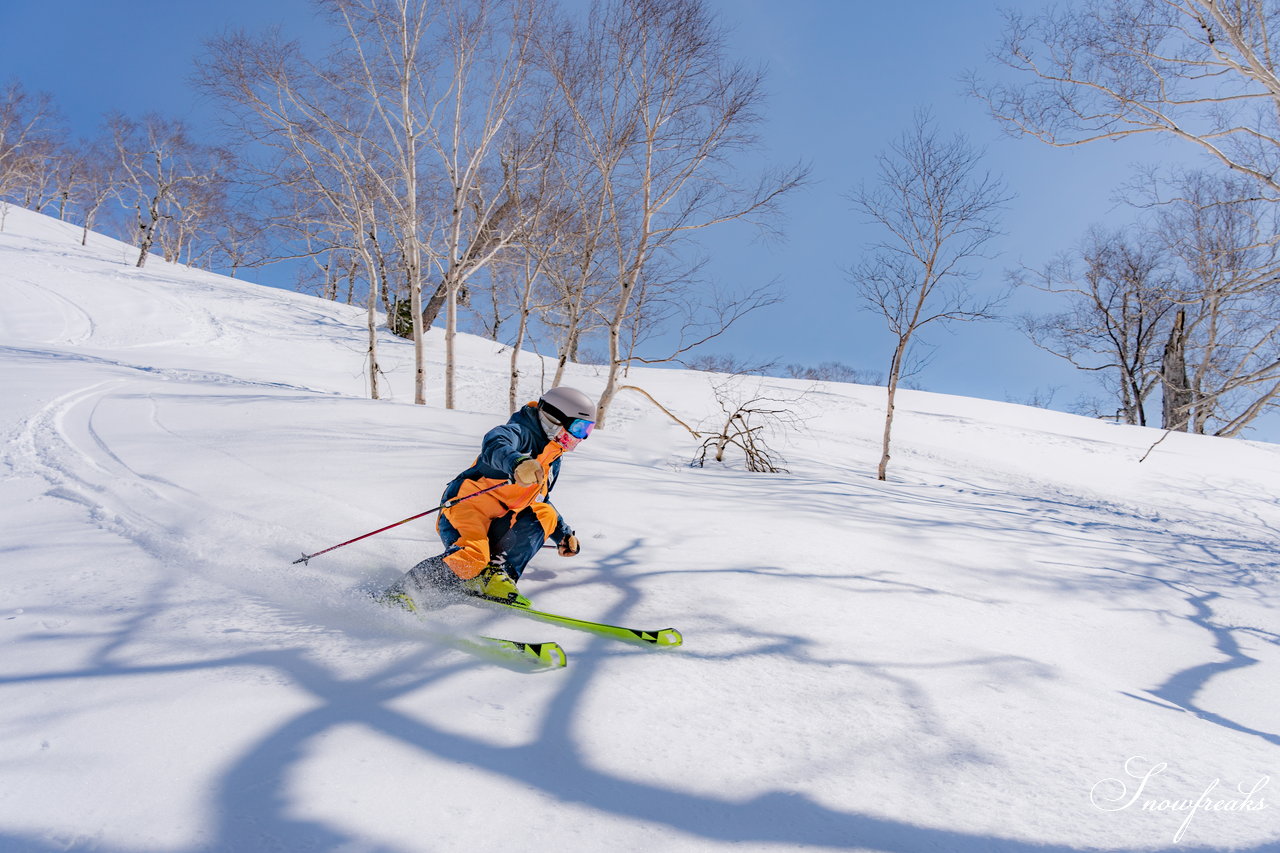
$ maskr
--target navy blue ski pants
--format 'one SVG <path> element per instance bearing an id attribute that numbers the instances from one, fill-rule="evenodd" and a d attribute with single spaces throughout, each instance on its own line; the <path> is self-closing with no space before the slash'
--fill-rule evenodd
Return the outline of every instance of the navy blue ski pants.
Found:
<path id="1" fill-rule="evenodd" d="M 490 564 L 504 568 L 515 580 L 519 580 L 528 564 L 547 541 L 547 533 L 536 512 L 531 507 L 517 512 L 511 512 L 493 519 L 488 529 Z M 462 535 L 443 514 L 438 520 L 437 529 L 446 550 L 444 557 L 461 549 L 457 544 Z"/>

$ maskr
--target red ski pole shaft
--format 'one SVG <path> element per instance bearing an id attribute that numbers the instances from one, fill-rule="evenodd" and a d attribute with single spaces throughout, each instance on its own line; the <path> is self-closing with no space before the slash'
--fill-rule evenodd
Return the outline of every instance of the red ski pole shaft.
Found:
<path id="1" fill-rule="evenodd" d="M 456 498 L 448 500 L 438 506 L 426 511 L 354 538 L 330 547 L 312 554 L 304 554 L 292 563 L 307 564 L 309 560 L 316 557 L 345 546 L 354 543 L 431 514 L 461 502 L 478 496 L 494 490 L 510 483 L 509 480 L 484 489 L 462 498 Z"/>

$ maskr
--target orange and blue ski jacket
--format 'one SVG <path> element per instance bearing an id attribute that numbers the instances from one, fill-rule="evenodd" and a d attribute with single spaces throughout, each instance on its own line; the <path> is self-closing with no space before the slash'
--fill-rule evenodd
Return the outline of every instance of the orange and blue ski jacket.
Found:
<path id="1" fill-rule="evenodd" d="M 479 455 L 471 467 L 462 472 L 445 487 L 443 501 L 470 495 L 496 485 L 497 489 L 445 509 L 441 514 L 438 529 L 450 551 L 443 558 L 461 578 L 475 577 L 491 562 L 489 529 L 496 520 L 505 518 L 508 526 L 525 510 L 533 511 L 546 537 L 558 544 L 573 532 L 548 499 L 559 475 L 562 447 L 547 436 L 541 424 L 535 400 L 518 410 L 507 423 L 492 429 L 484 437 Z M 512 479 L 515 467 L 527 457 L 536 460 L 544 471 L 544 483 L 525 486 L 512 483 L 498 485 Z"/>

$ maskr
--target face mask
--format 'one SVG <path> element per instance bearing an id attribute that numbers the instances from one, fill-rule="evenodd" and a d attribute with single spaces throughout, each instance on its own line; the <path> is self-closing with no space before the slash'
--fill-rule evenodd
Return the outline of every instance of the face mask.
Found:
<path id="1" fill-rule="evenodd" d="M 556 434 L 553 436 L 553 440 L 558 444 L 566 451 L 572 450 L 585 439 L 573 436 L 568 430 L 558 426 Z"/>

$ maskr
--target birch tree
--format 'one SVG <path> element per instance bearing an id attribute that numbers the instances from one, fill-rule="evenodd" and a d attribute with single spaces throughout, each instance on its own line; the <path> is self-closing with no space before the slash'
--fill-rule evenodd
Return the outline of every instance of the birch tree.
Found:
<path id="1" fill-rule="evenodd" d="M 628 360 L 624 350 L 624 331 L 646 276 L 658 258 L 673 251 L 679 239 L 708 226 L 739 219 L 759 220 L 776 209 L 777 199 L 804 182 L 805 172 L 799 167 L 765 174 L 754 182 L 735 168 L 731 157 L 752 147 L 761 99 L 761 72 L 729 61 L 721 32 L 703 0 L 597 0 L 580 25 L 565 23 L 548 43 L 549 63 L 569 110 L 582 153 L 601 178 L 603 222 L 609 242 L 612 291 L 606 312 L 609 371 L 596 420 L 602 426 Z"/>
<path id="2" fill-rule="evenodd" d="M 110 140 L 100 136 L 87 144 L 80 153 L 83 172 L 80 186 L 78 207 L 82 224 L 81 245 L 87 245 L 88 235 L 92 230 L 102 206 L 109 200 L 116 190 L 120 165 L 119 160 L 114 154 Z"/>
<path id="3" fill-rule="evenodd" d="M 1177 311 L 1167 347 L 1171 361 L 1165 373 L 1166 427 L 1227 437 L 1237 436 L 1280 399 L 1280 268 L 1280 253 L 1275 238 L 1278 223 L 1276 206 L 1248 194 L 1254 183 L 1244 178 L 1194 172 L 1181 176 L 1176 196 L 1164 205 L 1153 229 L 1183 270 L 1179 282 L 1168 294 Z"/>
<path id="4" fill-rule="evenodd" d="M 557 363 L 551 386 L 558 386 L 563 382 L 568 363 L 577 362 L 583 339 L 602 325 L 601 315 L 610 290 L 608 207 L 605 185 L 590 163 L 566 152 L 552 161 L 557 171 L 558 203 L 547 210 L 550 223 L 543 245 L 534 249 L 540 260 L 548 295 L 541 319 L 556 335 Z"/>
<path id="5" fill-rule="evenodd" d="M 57 204 L 61 210 L 63 198 L 62 193 L 66 173 L 64 167 L 71 151 L 63 139 L 48 133 L 42 138 L 31 141 L 25 146 L 20 166 L 22 174 L 20 201 L 24 207 L 44 214 L 49 206 Z"/>
<path id="6" fill-rule="evenodd" d="M 521 112 L 526 84 L 533 65 L 536 4 L 530 0 L 434 0 L 426 4 L 438 7 L 441 22 L 434 51 L 446 61 L 438 71 L 436 90 L 420 96 L 435 98 L 425 139 L 438 198 L 431 257 L 441 279 L 436 296 L 442 296 L 446 313 L 444 407 L 455 407 L 456 343 L 459 293 L 468 280 L 514 244 L 536 213 L 528 204 L 521 204 L 515 192 L 520 172 L 537 166 L 532 160 L 545 150 L 540 142 L 548 111 L 533 109 Z"/>
<path id="7" fill-rule="evenodd" d="M 417 173 L 419 117 L 411 98 L 419 76 L 430 70 L 418 56 L 417 39 L 427 22 L 412 16 L 407 5 L 380 17 L 367 8 L 351 9 L 337 3 L 333 11 L 348 26 L 353 42 L 322 66 L 307 60 L 296 43 L 283 41 L 274 33 L 257 39 L 239 33 L 212 41 L 202 80 L 206 88 L 237 109 L 239 133 L 277 154 L 274 163 L 265 168 L 276 181 L 295 190 L 293 219 L 309 229 L 309 237 L 318 229 L 328 234 L 307 253 L 328 258 L 326 266 L 336 268 L 337 256 L 345 252 L 359 259 L 368 285 L 370 312 L 380 293 L 389 312 L 396 308 L 387 291 L 387 243 L 401 246 L 401 267 L 414 305 L 420 304 L 420 240 Z M 425 403 L 425 371 L 421 320 L 412 323 L 415 354 L 414 402 Z M 376 325 L 371 313 L 369 320 L 370 393 L 377 398 Z M 368 56 L 355 36 L 374 41 L 372 33 L 386 34 L 388 55 Z M 394 87 L 373 98 L 370 94 L 384 71 Z"/>
<path id="8" fill-rule="evenodd" d="M 55 177 L 59 221 L 64 221 L 85 202 L 89 188 L 91 167 L 86 143 L 82 142 L 78 145 L 66 145 L 58 158 Z"/>
<path id="9" fill-rule="evenodd" d="M 19 82 L 10 82 L 0 92 L 0 205 L 26 187 L 31 180 L 36 152 L 47 147 L 55 135 L 58 117 L 49 97 L 43 94 L 32 96 Z M 0 230 L 3 230 L 3 211 L 0 209 Z"/>
<path id="10" fill-rule="evenodd" d="M 1014 134 L 1027 135 L 1058 147 L 1082 145 L 1097 141 L 1156 135 L 1184 142 L 1234 173 L 1248 176 L 1269 199 L 1280 199 L 1280 29 L 1275 26 L 1278 10 L 1272 0 L 1085 0 L 1068 6 L 1051 6 L 1037 13 L 1007 12 L 1004 37 L 993 51 L 994 58 L 1020 74 L 1014 82 L 990 84 L 975 79 L 972 89 L 989 104 L 993 115 Z"/>
<path id="11" fill-rule="evenodd" d="M 446 311 L 445 406 L 455 405 L 454 374 L 458 295 L 466 280 L 503 252 L 521 228 L 508 184 L 536 144 L 514 144 L 522 82 L 527 71 L 535 9 L 531 0 L 326 0 L 321 4 L 344 37 L 322 64 L 305 62 L 296 46 L 269 36 L 257 43 L 241 38 L 215 43 L 210 64 L 220 74 L 243 80 L 236 97 L 253 108 L 262 124 L 285 137 L 308 180 L 330 208 L 340 199 L 326 196 L 325 179 L 310 164 L 316 162 L 349 173 L 355 153 L 389 217 L 402 277 L 409 295 L 408 317 L 415 351 L 414 402 L 425 404 L 424 335 L 442 303 Z M 398 303 L 386 291 L 386 238 L 378 243 L 377 263 L 384 300 L 398 316 Z M 429 268 L 441 275 L 437 295 L 425 305 L 421 286 Z M 315 141 L 317 132 L 340 153 L 341 164 L 323 156 Z M 263 51 L 268 44 L 289 62 L 277 63 Z M 249 67 L 237 67 L 237 56 L 259 55 Z M 270 86 L 257 92 L 255 77 L 265 77 Z M 221 56 L 230 47 L 232 59 Z"/>
<path id="12" fill-rule="evenodd" d="M 511 248 L 509 265 L 519 286 L 516 333 L 511 348 L 508 397 L 510 411 L 515 412 L 519 406 L 520 358 L 535 318 L 550 307 L 543 302 L 557 302 L 558 298 L 543 300 L 542 295 L 547 283 L 556 281 L 555 271 L 562 268 L 562 262 L 572 241 L 574 208 L 563 201 L 568 188 L 563 179 L 563 159 L 558 156 L 556 131 L 552 120 L 551 131 L 542 137 L 545 154 L 535 160 L 539 167 L 522 177 L 518 173 L 511 194 L 525 209 L 519 214 L 523 223 L 518 242 Z M 559 385 L 564 370 L 561 366 L 549 386 Z"/>
<path id="13" fill-rule="evenodd" d="M 159 242 L 162 228 L 183 216 L 197 196 L 194 190 L 199 186 L 220 180 L 217 158 L 205 147 L 191 139 L 183 122 L 149 114 L 138 121 L 114 113 L 107 122 L 120 167 L 117 195 L 123 206 L 134 211 L 135 231 L 139 254 L 136 266 L 143 267 L 152 250 Z"/>
<path id="14" fill-rule="evenodd" d="M 1008 12 L 1003 39 L 993 52 L 995 59 L 1017 72 L 1017 80 L 992 85 L 975 79 L 972 87 L 1009 131 L 1061 147 L 1152 135 L 1176 140 L 1234 178 L 1236 198 L 1198 209 L 1204 214 L 1224 211 L 1223 204 L 1280 203 L 1280 29 L 1276 25 L 1280 10 L 1272 0 L 1086 0 L 1068 7 L 1050 7 L 1035 13 Z M 1232 436 L 1275 400 L 1271 383 L 1276 377 L 1270 332 L 1264 320 L 1242 335 L 1260 346 L 1233 346 L 1244 358 L 1230 368 L 1206 352 L 1199 365 L 1217 364 L 1224 381 L 1197 401 L 1195 388 L 1166 387 L 1167 394 L 1181 398 L 1168 413 L 1178 426 L 1210 430 L 1202 419 L 1197 428 L 1193 410 L 1208 411 L 1212 401 L 1234 397 L 1242 420 L 1220 408 L 1214 430 Z M 1194 339 L 1214 340 L 1218 330 L 1198 318 L 1221 316 L 1214 304 L 1179 304 L 1168 348 L 1175 373 L 1179 357 L 1195 360 Z M 1233 276 L 1232 263 L 1219 270 L 1199 269 L 1194 260 L 1186 266 L 1191 277 L 1209 285 L 1200 293 L 1221 294 L 1222 275 Z M 1267 318 L 1276 299 L 1274 283 L 1251 292 Z M 1232 302 L 1240 302 L 1239 280 L 1226 288 Z M 1260 319 L 1246 311 L 1238 320 Z"/>
<path id="15" fill-rule="evenodd" d="M 167 261 L 207 267 L 214 251 L 215 237 L 221 223 L 232 215 L 228 205 L 226 176 L 232 167 L 228 152 L 200 145 L 196 154 L 203 176 L 196 180 L 177 182 L 170 195 L 170 213 L 165 227 L 160 230 L 158 240 L 163 256 Z"/>
<path id="16" fill-rule="evenodd" d="M 1020 318 L 1020 326 L 1033 343 L 1084 371 L 1095 373 L 1114 396 L 1118 416 L 1124 424 L 1146 426 L 1146 403 L 1151 393 L 1161 385 L 1162 342 L 1167 331 L 1164 321 L 1173 307 L 1174 276 L 1159 248 L 1145 235 L 1094 227 L 1084 238 L 1076 256 L 1064 255 L 1047 265 L 1043 272 L 1017 274 L 1017 283 L 1061 296 L 1068 306 L 1062 311 Z"/>
<path id="17" fill-rule="evenodd" d="M 917 114 L 913 127 L 878 158 L 878 178 L 875 184 L 865 185 L 849 194 L 855 208 L 886 235 L 872 246 L 868 256 L 849 270 L 849 276 L 861 299 L 885 319 L 893 341 L 887 381 L 887 402 L 877 479 L 887 479 L 896 394 L 919 331 L 932 324 L 992 319 L 1000 298 L 979 296 L 969 285 L 976 275 L 973 265 L 996 235 L 997 215 L 1008 198 L 1002 181 L 981 170 L 981 155 L 960 134 L 945 140 L 926 112 Z"/>
<path id="18" fill-rule="evenodd" d="M 423 245 L 419 199 L 422 191 L 420 165 L 425 137 L 430 134 L 432 100 L 428 97 L 434 77 L 436 59 L 427 48 L 426 36 L 439 17 L 438 4 L 423 0 L 327 0 L 323 5 L 349 38 L 338 51 L 335 70 L 325 75 L 325 81 L 333 88 L 367 105 L 379 127 L 378 137 L 392 169 L 372 172 L 394 214 L 409 293 L 415 362 L 414 403 L 425 404 L 425 360 L 422 300 Z"/>

